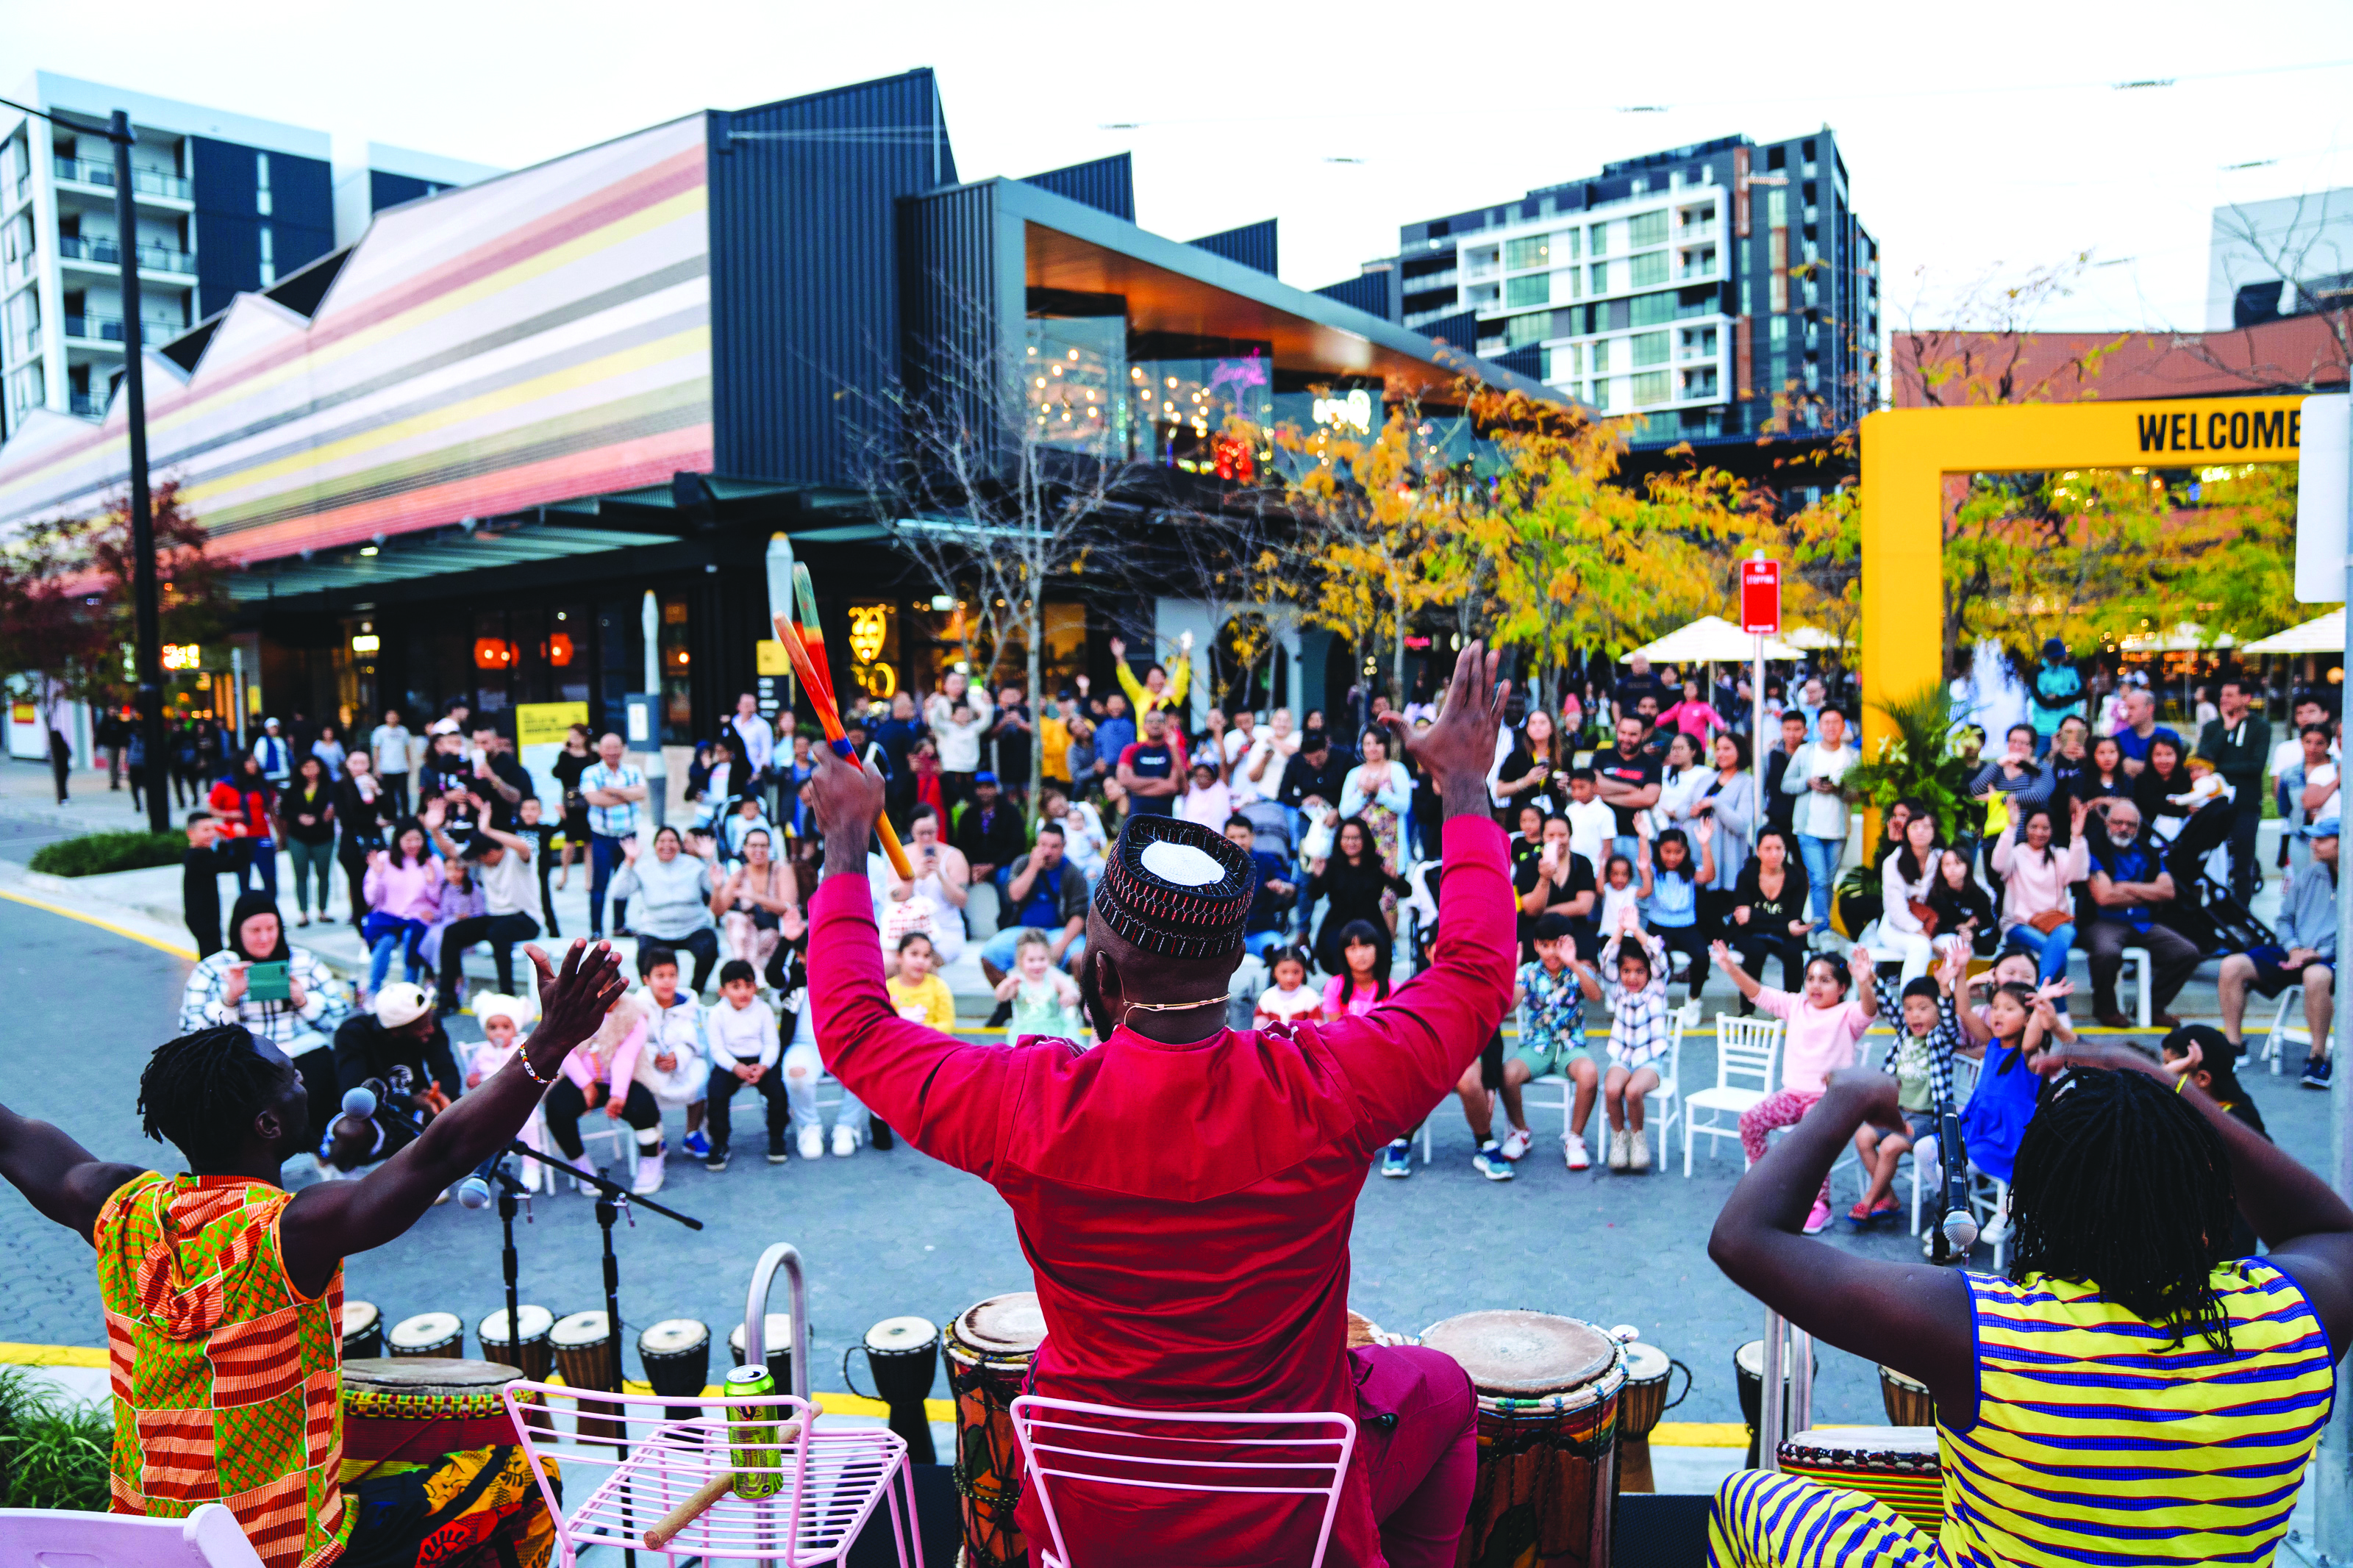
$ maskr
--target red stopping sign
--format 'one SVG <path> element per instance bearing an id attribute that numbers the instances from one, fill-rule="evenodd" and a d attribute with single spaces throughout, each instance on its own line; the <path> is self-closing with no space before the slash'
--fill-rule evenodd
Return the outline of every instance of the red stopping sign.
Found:
<path id="1" fill-rule="evenodd" d="M 1741 621 L 1744 633 L 1778 636 L 1781 630 L 1780 563 L 1777 561 L 1751 559 L 1741 563 Z"/>

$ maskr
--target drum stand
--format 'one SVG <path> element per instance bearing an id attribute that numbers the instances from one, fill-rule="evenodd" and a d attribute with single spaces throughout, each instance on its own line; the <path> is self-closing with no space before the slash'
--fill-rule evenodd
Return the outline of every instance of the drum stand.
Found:
<path id="1" fill-rule="evenodd" d="M 1758 1460 L 1763 1470 L 1779 1471 L 1778 1447 L 1789 1435 L 1811 1429 L 1810 1405 L 1814 1362 L 1812 1337 L 1768 1308 L 1765 1323 L 1758 1427 Z M 1785 1402 L 1784 1367 L 1788 1367 Z M 1785 1352 L 1794 1362 L 1785 1362 Z"/>

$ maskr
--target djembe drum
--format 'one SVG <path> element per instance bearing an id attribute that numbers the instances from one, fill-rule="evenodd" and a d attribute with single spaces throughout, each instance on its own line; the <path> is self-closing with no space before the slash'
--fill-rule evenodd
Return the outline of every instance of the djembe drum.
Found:
<path id="1" fill-rule="evenodd" d="M 412 1316 L 395 1324 L 385 1337 L 386 1349 L 389 1358 L 453 1359 L 461 1357 L 464 1333 L 461 1321 L 452 1312 L 428 1311 Z"/>
<path id="2" fill-rule="evenodd" d="M 642 1331 L 637 1345 L 647 1380 L 654 1394 L 665 1397 L 689 1397 L 701 1394 L 709 1383 L 712 1339 L 707 1326 L 695 1319 L 676 1319 L 659 1321 Z M 671 1407 L 663 1414 L 666 1420 L 681 1421 L 700 1418 L 701 1407 Z"/>
<path id="3" fill-rule="evenodd" d="M 566 1386 L 606 1392 L 619 1392 L 621 1384 L 618 1348 L 607 1313 L 600 1310 L 569 1314 L 554 1324 L 549 1335 L 554 1362 Z M 578 1415 L 575 1429 L 581 1438 L 617 1440 L 626 1436 L 622 1423 L 600 1416 Z"/>
<path id="4" fill-rule="evenodd" d="M 1468 1522 L 1458 1549 L 1457 1568 L 1493 1563 L 1532 1568 L 1609 1568 L 1620 1402 L 1626 1377 L 1625 1348 L 1604 1330 L 1576 1320 L 1527 1310 L 1483 1310 L 1461 1314 L 1432 1325 L 1420 1335 L 1423 1345 L 1443 1351 L 1463 1366 L 1478 1395 L 1478 1467 Z"/>
<path id="5" fill-rule="evenodd" d="M 849 1357 L 862 1350 L 868 1358 L 878 1399 L 889 1407 L 888 1427 L 907 1443 L 910 1463 L 934 1464 L 936 1458 L 925 1403 L 936 1376 L 940 1332 L 936 1325 L 919 1316 L 902 1316 L 882 1321 L 869 1331 L 861 1343 L 844 1350 L 843 1378 L 855 1394 L 857 1385 L 849 1381 Z"/>
<path id="6" fill-rule="evenodd" d="M 1937 1434 L 1933 1427 L 1864 1426 L 1808 1429 L 1788 1439 L 1778 1449 L 1779 1468 L 1783 1473 L 1862 1492 L 1880 1501 L 1932 1536 L 1939 1531 L 1945 1516 Z"/>
<path id="7" fill-rule="evenodd" d="M 1620 1491 L 1651 1492 L 1655 1490 L 1650 1448 L 1650 1435 L 1670 1409 L 1690 1393 L 1691 1369 L 1651 1344 L 1636 1342 L 1626 1343 L 1627 1380 L 1620 1400 L 1619 1420 Z M 1685 1378 L 1684 1392 L 1671 1401 L 1666 1397 L 1672 1373 L 1681 1368 Z"/>
<path id="8" fill-rule="evenodd" d="M 459 1561 L 547 1562 L 554 1531 L 502 1394 L 522 1376 L 512 1365 L 459 1358 L 362 1357 L 343 1363 L 341 1394 L 343 1419 L 342 1482 L 346 1505 L 380 1524 L 374 1545 L 385 1560 L 439 1563 Z"/>
<path id="9" fill-rule="evenodd" d="M 791 1318 L 789 1313 L 769 1312 L 764 1318 L 765 1363 L 772 1377 L 776 1390 L 788 1393 L 792 1388 L 792 1342 Z M 745 1345 L 743 1324 L 739 1321 L 731 1330 L 728 1339 L 732 1366 L 744 1365 Z"/>
<path id="10" fill-rule="evenodd" d="M 988 1298 L 955 1318 L 943 1335 L 949 1383 L 956 1411 L 957 1449 L 952 1473 L 960 1500 L 965 1568 L 1027 1568 L 1029 1554 L 1014 1516 L 1022 1490 L 1022 1465 L 1011 1422 L 1010 1405 L 1022 1392 L 1032 1359 L 1046 1337 L 1046 1326 L 1036 1293 L 1023 1290 Z"/>
<path id="11" fill-rule="evenodd" d="M 552 1314 L 543 1307 L 526 1303 L 516 1308 L 516 1331 L 510 1336 L 507 1312 L 503 1308 L 482 1319 L 476 1329 L 477 1339 L 486 1359 L 520 1368 L 527 1381 L 545 1382 L 553 1366 L 553 1353 L 550 1339 L 554 1321 Z"/>
<path id="12" fill-rule="evenodd" d="M 1891 1425 L 1899 1427 L 1933 1427 L 1936 1424 L 1934 1399 L 1925 1384 L 1883 1363 L 1879 1368 L 1883 1406 Z"/>
<path id="13" fill-rule="evenodd" d="M 347 1298 L 343 1303 L 342 1319 L 343 1357 L 346 1362 L 356 1359 L 379 1358 L 384 1355 L 384 1327 L 380 1311 L 372 1302 Z"/>

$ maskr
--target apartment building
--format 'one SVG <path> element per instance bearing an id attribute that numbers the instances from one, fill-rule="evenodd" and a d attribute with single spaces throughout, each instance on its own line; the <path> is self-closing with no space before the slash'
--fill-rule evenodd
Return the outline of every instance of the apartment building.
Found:
<path id="1" fill-rule="evenodd" d="M 343 160 L 330 133 L 39 71 L 9 95 L 55 118 L 0 109 L 0 438 L 15 431 L 34 409 L 100 418 L 121 373 L 124 330 L 121 282 L 126 250 L 139 269 L 142 333 L 160 343 L 225 310 L 237 294 L 264 289 L 358 235 L 375 211 L 496 173 L 491 168 L 370 142 Z M 104 132 L 112 110 L 129 112 L 136 139 L 131 155 L 135 234 L 125 238 L 117 226 L 112 146 Z"/>

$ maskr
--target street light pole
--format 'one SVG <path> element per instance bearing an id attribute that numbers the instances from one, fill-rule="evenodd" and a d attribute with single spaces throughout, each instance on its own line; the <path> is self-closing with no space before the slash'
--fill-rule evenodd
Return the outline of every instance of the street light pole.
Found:
<path id="1" fill-rule="evenodd" d="M 165 747 L 162 710 L 162 670 L 159 589 L 153 521 L 144 401 L 141 304 L 137 257 L 137 237 L 131 158 L 132 132 L 126 110 L 113 110 L 108 133 L 112 149 L 125 363 L 124 385 L 127 426 L 138 721 L 143 740 L 149 826 L 158 835 L 170 831 L 169 800 L 157 783 L 164 776 Z"/>

